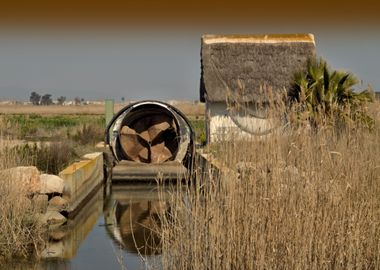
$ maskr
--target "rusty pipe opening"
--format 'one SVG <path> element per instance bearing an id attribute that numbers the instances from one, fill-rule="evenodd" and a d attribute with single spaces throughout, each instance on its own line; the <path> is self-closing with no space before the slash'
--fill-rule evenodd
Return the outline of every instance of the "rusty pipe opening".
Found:
<path id="1" fill-rule="evenodd" d="M 192 157 L 193 153 L 193 131 L 189 122 L 181 112 L 169 104 L 157 101 L 142 101 L 127 106 L 117 113 L 109 124 L 106 131 L 106 143 L 109 144 L 112 152 L 117 161 L 126 160 L 143 163 L 158 164 L 170 161 L 178 161 L 182 163 Z"/>

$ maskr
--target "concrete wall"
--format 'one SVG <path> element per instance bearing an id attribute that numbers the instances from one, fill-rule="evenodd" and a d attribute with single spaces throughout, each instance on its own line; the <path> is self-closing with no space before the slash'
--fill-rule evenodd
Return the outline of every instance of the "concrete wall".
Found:
<path id="1" fill-rule="evenodd" d="M 83 156 L 83 160 L 74 163 L 69 166 L 58 174 L 64 181 L 64 188 L 62 196 L 64 199 L 68 201 L 68 212 L 74 212 L 78 207 L 86 198 L 91 192 L 103 182 L 104 178 L 103 164 L 104 164 L 102 152 L 96 152 Z"/>

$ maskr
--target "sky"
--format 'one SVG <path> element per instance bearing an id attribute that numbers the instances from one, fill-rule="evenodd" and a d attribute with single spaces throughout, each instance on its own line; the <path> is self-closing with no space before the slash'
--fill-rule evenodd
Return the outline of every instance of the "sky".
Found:
<path id="1" fill-rule="evenodd" d="M 70 99 L 78 97 L 88 100 L 98 100 L 106 98 L 133 100 L 151 99 L 168 100 L 199 100 L 200 60 L 200 41 L 202 34 L 254 34 L 277 33 L 311 33 L 315 35 L 317 51 L 333 68 L 343 69 L 353 72 L 363 82 L 358 88 L 366 88 L 369 83 L 376 90 L 380 90 L 380 25 L 378 16 L 380 9 L 376 1 L 347 1 L 344 5 L 337 2 L 319 1 L 317 6 L 299 1 L 262 1 L 258 3 L 238 0 L 232 2 L 214 1 L 184 1 L 156 0 L 91 2 L 79 1 L 56 1 L 54 5 L 48 5 L 49 1 L 27 1 L 22 5 L 0 3 L 0 100 L 28 100 L 31 92 L 35 91 L 41 94 L 50 94 L 55 98 L 62 95 Z"/>

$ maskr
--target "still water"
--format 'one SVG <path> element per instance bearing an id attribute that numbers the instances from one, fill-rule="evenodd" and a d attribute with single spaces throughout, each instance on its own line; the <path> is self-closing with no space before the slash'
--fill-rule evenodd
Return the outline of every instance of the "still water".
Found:
<path id="1" fill-rule="evenodd" d="M 68 221 L 65 228 L 60 228 L 50 233 L 50 240 L 42 255 L 48 258 L 38 262 L 30 262 L 16 263 L 0 267 L 0 269 L 56 269 L 60 270 L 77 269 L 85 270 L 106 269 L 161 269 L 159 239 L 158 235 L 153 233 L 159 224 L 159 214 L 164 212 L 168 207 L 164 197 L 168 195 L 170 187 L 166 187 L 164 191 L 158 192 L 156 184 L 144 184 L 135 185 L 118 185 L 101 187 L 83 207 L 78 215 Z"/>

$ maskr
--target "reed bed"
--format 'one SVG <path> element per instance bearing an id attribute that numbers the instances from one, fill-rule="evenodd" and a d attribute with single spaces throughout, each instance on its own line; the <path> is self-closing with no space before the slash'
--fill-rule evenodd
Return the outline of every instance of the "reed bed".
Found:
<path id="1" fill-rule="evenodd" d="M 9 172 L 5 169 L 17 165 L 17 157 L 10 155 L 4 155 L 4 153 L 0 153 L 0 265 L 11 259 L 25 259 L 33 256 L 38 257 L 39 252 L 44 245 L 46 233 L 46 229 L 42 224 L 38 222 L 38 212 L 31 199 L 26 185 L 24 185 Z M 0 137 L 0 142 L 3 146 L 7 144 L 7 140 Z"/>
<path id="2" fill-rule="evenodd" d="M 208 168 L 204 170 L 199 169 L 196 173 L 194 184 L 185 191 L 180 189 L 172 195 L 169 202 L 171 206 L 166 215 L 162 216 L 161 226 L 162 257 L 164 269 L 380 269 L 380 140 L 379 117 L 375 127 L 372 131 L 360 128 L 348 128 L 338 131 L 330 126 L 321 126 L 316 130 L 303 125 L 267 136 L 229 142 L 222 142 L 210 147 L 208 151 L 219 162 L 219 170 Z M 378 117 L 379 103 L 376 103 L 374 112 Z"/>

